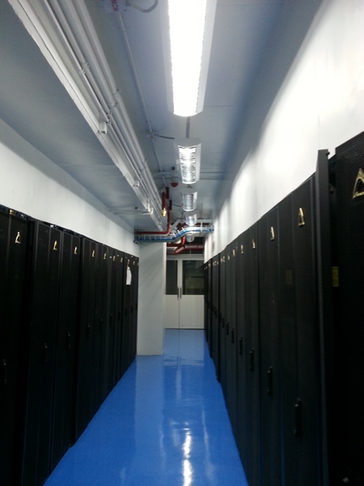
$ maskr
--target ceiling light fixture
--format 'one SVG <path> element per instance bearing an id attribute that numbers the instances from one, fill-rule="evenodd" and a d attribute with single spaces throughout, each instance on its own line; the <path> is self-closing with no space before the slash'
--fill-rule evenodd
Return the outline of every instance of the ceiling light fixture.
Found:
<path id="1" fill-rule="evenodd" d="M 181 205 L 182 203 L 182 209 L 187 212 L 195 210 L 197 205 L 197 192 L 181 192 L 181 196 L 182 200 Z"/>
<path id="2" fill-rule="evenodd" d="M 212 39 L 212 34 L 216 8 L 216 0 L 168 0 L 168 5 L 170 57 L 172 82 L 173 113 L 177 115 L 187 117 L 195 115 L 202 111 L 203 107 Z"/>
<path id="3" fill-rule="evenodd" d="M 199 180 L 200 174 L 201 145 L 200 139 L 195 139 L 189 138 L 187 139 L 175 139 L 174 143 L 177 165 L 180 167 L 182 183 L 186 184 L 194 184 Z"/>

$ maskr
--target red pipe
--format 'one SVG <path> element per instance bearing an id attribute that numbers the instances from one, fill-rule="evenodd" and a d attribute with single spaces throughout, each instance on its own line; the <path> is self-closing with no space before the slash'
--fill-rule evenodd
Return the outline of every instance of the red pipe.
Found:
<path id="1" fill-rule="evenodd" d="M 185 250 L 189 250 L 204 249 L 204 245 L 181 245 L 173 252 L 176 254 L 178 254 Z"/>
<path id="2" fill-rule="evenodd" d="M 181 242 L 177 245 L 173 251 L 173 253 L 178 253 L 178 250 L 184 246 L 185 242 L 185 237 L 182 237 L 181 240 Z M 167 243 L 167 247 L 168 249 L 168 245 Z"/>

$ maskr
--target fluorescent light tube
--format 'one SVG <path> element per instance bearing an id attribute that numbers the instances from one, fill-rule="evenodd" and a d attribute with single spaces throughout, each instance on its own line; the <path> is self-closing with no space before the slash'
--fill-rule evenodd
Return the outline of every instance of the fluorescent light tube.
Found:
<path id="1" fill-rule="evenodd" d="M 216 6 L 216 0 L 168 0 L 168 8 L 172 81 L 173 114 L 186 117 L 195 115 L 201 111 L 203 107 L 211 45 Z"/>

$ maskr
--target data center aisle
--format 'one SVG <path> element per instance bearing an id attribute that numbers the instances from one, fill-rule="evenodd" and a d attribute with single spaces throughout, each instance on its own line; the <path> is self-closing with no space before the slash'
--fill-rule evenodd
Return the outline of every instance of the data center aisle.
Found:
<path id="1" fill-rule="evenodd" d="M 215 377 L 215 371 L 207 349 L 203 330 L 166 330 L 163 356 L 138 356 L 123 377 L 115 387 L 76 444 L 70 448 L 46 482 L 45 486 L 199 486 L 242 486 L 247 485 L 233 437 L 220 386 Z"/>

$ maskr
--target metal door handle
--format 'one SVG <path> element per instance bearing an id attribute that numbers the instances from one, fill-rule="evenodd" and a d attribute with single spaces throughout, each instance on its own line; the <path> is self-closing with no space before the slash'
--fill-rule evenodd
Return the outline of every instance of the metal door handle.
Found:
<path id="1" fill-rule="evenodd" d="M 47 343 L 44 343 L 43 346 L 43 364 L 46 364 L 48 361 L 48 348 Z"/>
<path id="2" fill-rule="evenodd" d="M 268 380 L 267 389 L 267 393 L 270 397 L 272 394 L 272 388 L 273 384 L 272 377 L 272 371 L 273 371 L 272 367 L 270 367 L 267 373 Z"/>
<path id="3" fill-rule="evenodd" d="M 251 349 L 250 352 L 250 364 L 249 369 L 252 371 L 254 371 L 254 349 Z"/>
<path id="4" fill-rule="evenodd" d="M 68 330 L 67 335 L 67 346 L 68 350 L 71 350 L 71 334 Z"/>
<path id="5" fill-rule="evenodd" d="M 2 380 L 4 385 L 8 384 L 7 383 L 7 363 L 5 357 L 2 361 L 3 378 L 3 380 Z"/>
<path id="6" fill-rule="evenodd" d="M 297 401 L 294 406 L 295 408 L 295 416 L 294 433 L 295 437 L 299 438 L 301 435 L 301 401 L 298 397 Z"/>

